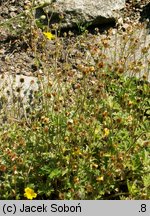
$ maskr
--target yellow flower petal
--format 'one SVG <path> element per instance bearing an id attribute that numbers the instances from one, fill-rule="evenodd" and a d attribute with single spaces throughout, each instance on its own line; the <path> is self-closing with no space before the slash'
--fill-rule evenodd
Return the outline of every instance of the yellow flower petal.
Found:
<path id="1" fill-rule="evenodd" d="M 108 136 L 110 132 L 108 128 L 104 128 L 104 137 L 107 137 Z"/>
<path id="2" fill-rule="evenodd" d="M 102 176 L 98 176 L 96 179 L 96 181 L 103 181 L 104 179 L 104 177 Z"/>
<path id="3" fill-rule="evenodd" d="M 55 35 L 54 35 L 50 32 L 43 32 L 43 33 L 46 37 L 47 39 L 51 40 L 55 39 Z"/>
<path id="4" fill-rule="evenodd" d="M 25 189 L 24 197 L 26 197 L 28 199 L 32 200 L 32 199 L 37 197 L 37 195 L 34 191 L 34 190 L 28 187 L 26 188 Z"/>

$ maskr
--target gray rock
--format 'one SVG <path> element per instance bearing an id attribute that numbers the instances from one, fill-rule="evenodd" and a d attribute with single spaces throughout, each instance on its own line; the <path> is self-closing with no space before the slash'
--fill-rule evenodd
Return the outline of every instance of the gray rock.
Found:
<path id="1" fill-rule="evenodd" d="M 7 101 L 8 105 L 12 103 L 13 103 L 12 100 L 13 97 L 19 97 L 23 103 L 26 103 L 29 96 L 31 92 L 39 90 L 38 89 L 38 85 L 37 81 L 38 81 L 36 77 L 33 77 L 21 75 L 15 75 L 15 76 L 8 74 L 10 73 L 5 73 L 5 75 L 0 75 L 0 85 L 1 97 L 2 95 L 7 97 Z"/>
<path id="2" fill-rule="evenodd" d="M 101 25 L 107 24 L 113 22 L 118 18 L 119 14 L 118 11 L 125 7 L 125 0 L 56 0 L 53 2 L 45 7 L 45 5 L 37 10 L 36 14 L 36 18 L 40 18 L 39 17 L 44 14 L 42 13 L 49 14 L 50 20 L 50 24 L 59 23 L 61 28 L 71 28 L 80 25 L 88 24 Z M 62 16 L 62 18 L 59 17 Z M 42 0 L 40 1 L 43 2 Z"/>

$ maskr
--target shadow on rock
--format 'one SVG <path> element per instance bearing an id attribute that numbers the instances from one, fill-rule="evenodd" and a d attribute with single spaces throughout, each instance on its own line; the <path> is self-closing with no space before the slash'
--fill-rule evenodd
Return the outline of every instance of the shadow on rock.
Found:
<path id="1" fill-rule="evenodd" d="M 141 15 L 140 21 L 142 22 L 148 19 L 148 22 L 147 27 L 149 30 L 149 35 L 150 33 L 150 3 L 148 3 L 143 9 L 140 15 Z"/>

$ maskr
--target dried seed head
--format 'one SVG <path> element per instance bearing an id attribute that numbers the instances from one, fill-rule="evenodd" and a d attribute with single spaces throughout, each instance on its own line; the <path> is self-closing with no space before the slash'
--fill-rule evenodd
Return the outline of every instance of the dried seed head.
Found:
<path id="1" fill-rule="evenodd" d="M 24 78 L 20 78 L 20 82 L 23 83 L 24 83 Z"/>

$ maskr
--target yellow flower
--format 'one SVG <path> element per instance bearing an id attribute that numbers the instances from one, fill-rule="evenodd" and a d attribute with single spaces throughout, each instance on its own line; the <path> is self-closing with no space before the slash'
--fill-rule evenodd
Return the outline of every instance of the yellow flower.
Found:
<path id="1" fill-rule="evenodd" d="M 108 128 L 104 128 L 104 137 L 107 137 L 108 136 L 110 132 Z"/>
<path id="2" fill-rule="evenodd" d="M 46 37 L 47 39 L 51 40 L 55 39 L 55 35 L 54 35 L 50 32 L 43 32 L 43 33 Z"/>
<path id="3" fill-rule="evenodd" d="M 34 191 L 34 190 L 28 187 L 26 188 L 25 189 L 24 197 L 27 197 L 27 199 L 33 200 L 32 199 L 37 197 L 37 195 Z"/>
<path id="4" fill-rule="evenodd" d="M 96 178 L 96 182 L 97 180 L 99 182 L 104 180 L 104 177 L 103 176 L 99 176 Z"/>

